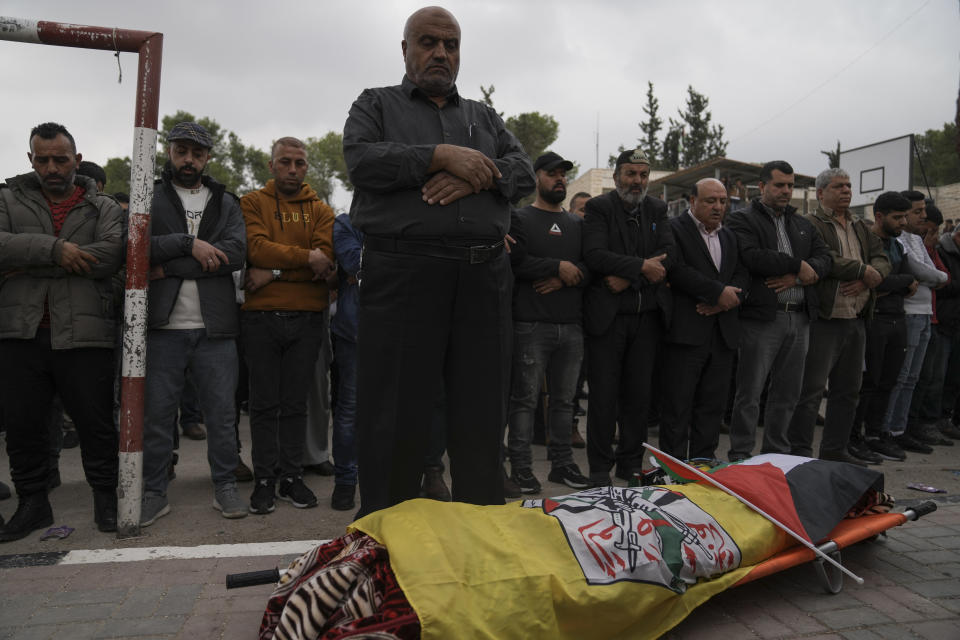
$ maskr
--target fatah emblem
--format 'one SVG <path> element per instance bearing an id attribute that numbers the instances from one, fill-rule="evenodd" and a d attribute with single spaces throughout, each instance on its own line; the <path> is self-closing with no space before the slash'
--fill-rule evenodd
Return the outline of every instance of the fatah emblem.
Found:
<path id="1" fill-rule="evenodd" d="M 562 497 L 524 501 L 523 507 L 542 509 L 544 513 L 558 519 L 570 546 L 589 584 L 608 584 L 624 580 L 659 584 L 681 594 L 699 579 L 726 572 L 739 566 L 742 554 L 731 536 L 707 513 L 682 494 L 659 486 L 633 488 L 607 487 L 591 489 Z"/>

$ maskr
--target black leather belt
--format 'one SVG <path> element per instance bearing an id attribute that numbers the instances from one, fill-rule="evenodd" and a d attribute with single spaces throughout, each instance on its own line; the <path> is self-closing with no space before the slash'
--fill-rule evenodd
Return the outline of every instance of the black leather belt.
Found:
<path id="1" fill-rule="evenodd" d="M 364 241 L 364 248 L 375 251 L 416 255 L 446 259 L 459 260 L 475 264 L 488 262 L 499 256 L 503 252 L 504 244 L 502 240 L 494 244 L 469 246 L 457 246 L 402 240 L 390 238 L 367 236 Z"/>
<path id="2" fill-rule="evenodd" d="M 806 303 L 778 303 L 776 306 L 777 310 L 791 312 L 802 312 L 806 311 Z"/>

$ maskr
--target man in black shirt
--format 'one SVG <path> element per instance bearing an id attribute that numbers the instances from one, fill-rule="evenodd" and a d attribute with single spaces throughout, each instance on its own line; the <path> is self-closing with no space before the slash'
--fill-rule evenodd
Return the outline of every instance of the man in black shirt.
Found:
<path id="1" fill-rule="evenodd" d="M 573 400 L 583 352 L 583 338 L 581 328 L 582 288 L 586 280 L 587 270 L 581 259 L 581 218 L 562 209 L 562 203 L 566 196 L 566 173 L 573 164 L 552 151 L 536 159 L 537 195 L 534 203 L 516 212 L 525 232 L 526 257 L 514 268 L 515 279 L 513 309 L 514 323 L 513 369 L 509 409 L 508 451 L 512 470 L 512 479 L 524 493 L 538 493 L 541 486 L 532 472 L 531 443 L 534 413 L 544 373 L 549 394 L 548 457 L 551 461 L 549 480 L 580 490 L 591 485 L 573 461 L 570 433 L 573 416 Z"/>
<path id="2" fill-rule="evenodd" d="M 668 320 L 672 301 L 663 280 L 676 261 L 676 249 L 664 201 L 646 195 L 650 169 L 649 161 L 642 150 L 627 150 L 618 157 L 614 174 L 615 190 L 587 201 L 583 233 L 584 258 L 595 277 L 584 294 L 584 328 L 587 334 L 588 374 L 590 389 L 587 448 L 591 481 L 598 486 L 610 485 L 610 471 L 616 461 L 618 478 L 629 479 L 641 468 L 654 367 L 663 327 Z M 613 436 L 617 422 L 621 428 L 617 451 L 613 452 Z"/>
<path id="3" fill-rule="evenodd" d="M 360 279 L 357 387 L 361 516 L 418 496 L 430 421 L 426 417 L 444 382 L 447 402 L 447 448 L 450 459 L 453 500 L 477 504 L 503 504 L 500 452 L 509 380 L 511 329 L 511 270 L 502 242 L 509 229 L 510 204 L 531 191 L 535 180 L 529 159 L 492 107 L 460 97 L 455 85 L 459 64 L 460 28 L 455 18 L 443 8 L 431 7 L 418 10 L 407 20 L 401 45 L 407 71 L 401 85 L 365 90 L 352 106 L 344 130 L 344 152 L 350 179 L 355 188 L 351 212 L 352 223 L 366 235 Z"/>

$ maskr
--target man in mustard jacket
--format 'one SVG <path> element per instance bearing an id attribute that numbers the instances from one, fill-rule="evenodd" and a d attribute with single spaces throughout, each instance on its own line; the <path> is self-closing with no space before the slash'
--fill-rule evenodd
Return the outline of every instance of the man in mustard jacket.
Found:
<path id="1" fill-rule="evenodd" d="M 302 452 L 305 440 L 308 389 L 313 380 L 314 365 L 325 334 L 322 312 L 328 305 L 327 277 L 334 272 L 332 240 L 334 213 L 304 181 L 308 167 L 305 144 L 296 138 L 285 137 L 275 141 L 269 166 L 273 177 L 263 188 L 240 199 L 247 229 L 248 267 L 245 282 L 246 299 L 242 309 L 241 338 L 250 378 L 250 415 L 255 487 L 250 503 L 250 513 L 266 514 L 275 510 L 274 494 L 298 508 L 316 507 L 318 499 L 302 481 Z"/>

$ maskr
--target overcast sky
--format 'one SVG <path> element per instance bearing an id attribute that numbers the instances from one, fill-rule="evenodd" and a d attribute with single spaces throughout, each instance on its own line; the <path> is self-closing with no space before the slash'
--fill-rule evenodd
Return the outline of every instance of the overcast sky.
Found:
<path id="1" fill-rule="evenodd" d="M 786 158 L 800 173 L 815 174 L 827 165 L 819 150 L 859 146 L 941 126 L 954 118 L 960 74 L 960 7 L 957 0 L 810 0 L 800 3 L 753 1 L 487 0 L 446 2 L 463 29 L 459 89 L 463 95 L 480 99 L 480 85 L 495 85 L 494 105 L 507 116 L 533 110 L 555 116 L 561 129 L 553 149 L 586 169 L 594 167 L 599 123 L 599 165 L 619 146 L 636 144 L 648 80 L 653 82 L 664 120 L 683 104 L 688 84 L 709 97 L 714 121 L 725 126 L 729 158 L 755 162 Z M 3 0 L 0 15 L 162 32 L 164 36 L 160 116 L 182 109 L 213 118 L 251 144 L 265 147 L 281 135 L 320 136 L 330 130 L 341 131 L 350 104 L 365 87 L 399 83 L 404 70 L 400 47 L 403 22 L 422 2 L 183 0 Z M 0 176 L 12 176 L 28 170 L 27 135 L 34 124 L 54 119 L 71 129 L 85 158 L 102 164 L 108 157 L 131 155 L 136 54 L 121 54 L 123 84 L 117 84 L 117 61 L 111 53 L 0 41 L 3 118 L 0 127 Z M 334 204 L 341 208 L 349 205 L 342 193 Z"/>

